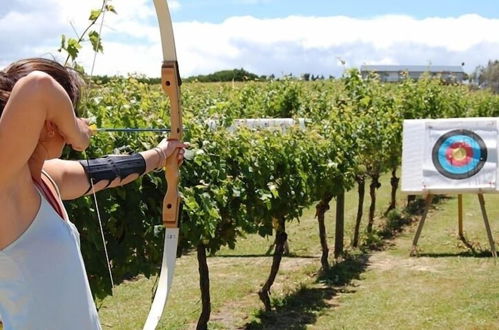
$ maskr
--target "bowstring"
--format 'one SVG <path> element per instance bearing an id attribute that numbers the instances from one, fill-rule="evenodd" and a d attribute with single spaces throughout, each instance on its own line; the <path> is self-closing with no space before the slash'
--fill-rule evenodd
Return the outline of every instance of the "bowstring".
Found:
<path id="1" fill-rule="evenodd" d="M 93 199 L 96 211 L 99 224 L 102 241 L 106 258 L 107 266 L 109 274 L 111 284 L 111 288 L 112 292 L 114 288 L 115 287 L 111 268 L 110 260 L 108 252 L 102 223 L 102 219 L 100 214 L 100 210 L 98 206 L 98 202 L 94 185 L 93 178 L 91 178 L 91 172 L 90 174 L 91 169 L 89 165 L 89 158 L 88 158 L 86 153 L 85 152 L 85 157 L 89 171 L 88 175 L 89 175 L 90 179 L 89 182 L 90 182 Z"/>
<path id="2" fill-rule="evenodd" d="M 91 77 L 93 76 L 97 55 L 98 49 L 101 43 L 100 40 L 101 40 L 102 32 L 106 10 L 103 10 L 102 13 L 102 17 L 98 33 L 99 35 L 98 48 L 97 46 L 95 51 L 94 49 L 94 55 L 91 69 L 90 76 Z M 103 6 L 104 9 L 107 4 L 108 0 L 105 0 Z"/>
<path id="3" fill-rule="evenodd" d="M 103 228 L 102 219 L 99 207 L 94 184 L 93 179 L 90 172 L 88 173 L 90 179 L 89 180 L 93 197 L 93 199 L 96 211 L 99 224 L 100 231 L 104 249 L 106 260 L 111 286 L 111 293 L 112 295 L 115 287 L 111 266 L 110 260 Z M 90 84 L 92 83 L 92 79 L 95 67 L 98 49 L 98 46 L 94 51 L 94 55 L 90 75 Z M 99 36 L 101 39 L 104 21 L 106 10 L 102 10 L 102 16 L 99 29 Z M 85 157 L 89 171 L 90 171 L 89 160 L 86 152 L 84 152 Z M 104 9 L 107 4 L 108 0 L 105 0 L 102 8 Z M 100 39 L 99 41 L 99 47 L 100 45 Z"/>

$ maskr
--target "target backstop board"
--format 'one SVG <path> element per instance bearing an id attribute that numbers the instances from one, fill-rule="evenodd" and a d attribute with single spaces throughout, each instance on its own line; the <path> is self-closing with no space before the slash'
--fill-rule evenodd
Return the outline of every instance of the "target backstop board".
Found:
<path id="1" fill-rule="evenodd" d="M 424 193 L 462 193 L 485 192 L 499 192 L 499 187 L 497 183 L 498 171 L 497 161 L 498 131 L 499 121 L 495 118 L 458 118 L 454 119 L 435 119 L 405 120 L 403 127 L 402 178 L 402 191 L 415 194 Z"/>

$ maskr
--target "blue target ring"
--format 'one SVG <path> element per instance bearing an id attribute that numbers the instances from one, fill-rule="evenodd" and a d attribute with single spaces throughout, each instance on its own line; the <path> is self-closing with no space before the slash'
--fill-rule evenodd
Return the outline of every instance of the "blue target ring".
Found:
<path id="1" fill-rule="evenodd" d="M 438 172 L 446 177 L 457 180 L 469 178 L 479 172 L 483 167 L 487 159 L 487 148 L 482 138 L 475 133 L 471 131 L 463 129 L 459 129 L 448 132 L 440 137 L 436 142 L 432 150 L 432 160 L 434 165 Z"/>

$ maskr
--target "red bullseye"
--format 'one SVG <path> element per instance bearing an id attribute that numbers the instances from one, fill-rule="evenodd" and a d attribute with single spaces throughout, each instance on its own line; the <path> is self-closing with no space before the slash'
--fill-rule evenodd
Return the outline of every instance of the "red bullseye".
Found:
<path id="1" fill-rule="evenodd" d="M 488 152 L 485 143 L 481 137 L 472 131 L 464 129 L 457 129 L 448 132 L 440 136 L 435 143 L 432 149 L 432 158 L 433 164 L 439 173 L 448 178 L 456 180 L 460 180 L 469 178 L 478 173 L 483 167 L 487 161 Z"/>
<path id="2" fill-rule="evenodd" d="M 445 153 L 446 158 L 450 165 L 459 167 L 468 165 L 472 161 L 473 157 L 473 150 L 471 146 L 464 142 L 455 142 L 449 146 Z"/>

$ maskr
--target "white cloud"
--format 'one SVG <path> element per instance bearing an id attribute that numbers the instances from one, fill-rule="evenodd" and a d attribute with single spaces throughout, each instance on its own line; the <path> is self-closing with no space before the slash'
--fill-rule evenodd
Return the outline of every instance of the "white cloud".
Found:
<path id="1" fill-rule="evenodd" d="M 219 69 L 242 67 L 253 70 L 258 73 L 290 73 L 299 74 L 304 72 L 338 75 L 343 69 L 336 57 L 345 60 L 349 66 L 358 66 L 366 63 L 405 64 L 436 64 L 459 65 L 464 61 L 467 65 L 466 70 L 471 71 L 478 65 L 499 57 L 499 19 L 489 19 L 474 15 L 467 15 L 455 18 L 430 18 L 419 20 L 406 16 L 389 15 L 370 19 L 360 19 L 345 17 L 292 17 L 273 19 L 259 19 L 251 17 L 232 17 L 220 24 L 180 23 L 176 25 L 179 45 L 180 58 L 186 59 L 184 74 L 213 71 Z"/>
<path id="2" fill-rule="evenodd" d="M 176 10 L 180 9 L 181 5 L 179 1 L 175 0 L 172 0 L 168 2 L 169 9 L 173 11 Z"/>
<path id="3" fill-rule="evenodd" d="M 181 72 L 183 76 L 241 67 L 260 74 L 295 74 L 308 73 L 338 76 L 344 69 L 338 58 L 346 61 L 348 67 L 364 64 L 431 64 L 459 65 L 465 61 L 465 68 L 469 73 L 478 65 L 486 64 L 489 59 L 499 59 L 499 19 L 492 19 L 470 14 L 458 17 L 416 19 L 408 16 L 390 15 L 364 19 L 339 16 L 331 17 L 305 17 L 295 16 L 271 19 L 259 19 L 249 16 L 229 18 L 218 24 L 195 22 L 180 22 L 174 24 Z M 43 55 L 49 53 L 55 54 L 59 44 L 60 33 L 73 34 L 69 22 L 73 23 L 79 31 L 86 25 L 90 8 L 100 7 L 100 0 L 85 1 L 75 0 L 19 0 L 0 9 L 0 49 L 2 55 L 0 66 L 22 57 Z M 150 0 L 113 0 L 118 15 L 110 14 L 106 16 L 103 34 L 105 54 L 98 54 L 95 74 L 107 74 L 137 72 L 158 77 L 161 60 L 160 40 L 154 9 Z M 89 69 L 93 55 L 87 48 L 80 56 L 82 63 Z M 169 1 L 170 10 L 183 10 L 179 1 Z"/>

